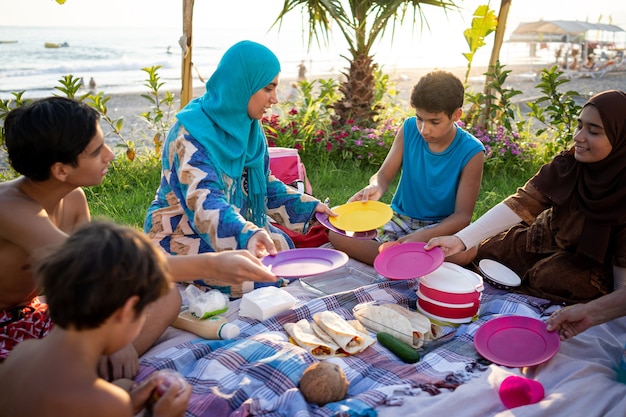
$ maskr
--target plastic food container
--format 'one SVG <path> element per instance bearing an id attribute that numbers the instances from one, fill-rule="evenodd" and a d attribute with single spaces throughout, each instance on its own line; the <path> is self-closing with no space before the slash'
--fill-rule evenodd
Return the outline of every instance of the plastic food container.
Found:
<path id="1" fill-rule="evenodd" d="M 444 262 L 441 266 L 434 271 L 419 278 L 419 290 L 423 296 L 435 301 L 448 304 L 466 304 L 473 303 L 480 300 L 484 286 L 482 277 L 474 272 L 452 263 Z"/>
<path id="2" fill-rule="evenodd" d="M 443 303 L 430 299 L 418 291 L 417 294 L 418 298 L 417 302 L 419 307 L 426 312 L 445 319 L 470 319 L 477 314 L 480 303 L 478 299 L 471 303 L 455 304 Z"/>
<path id="3" fill-rule="evenodd" d="M 450 325 L 455 325 L 472 322 L 477 317 L 476 315 L 469 317 L 456 318 L 444 317 L 429 313 L 422 308 L 418 302 L 417 306 L 417 310 L 429 318 L 432 322 L 443 326 Z"/>

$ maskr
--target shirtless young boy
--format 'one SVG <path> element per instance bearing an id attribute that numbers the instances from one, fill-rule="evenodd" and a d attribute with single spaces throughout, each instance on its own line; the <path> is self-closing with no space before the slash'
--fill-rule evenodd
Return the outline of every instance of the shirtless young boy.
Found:
<path id="1" fill-rule="evenodd" d="M 101 182 L 114 155 L 106 144 L 99 123 L 100 115 L 96 110 L 81 102 L 61 97 L 50 97 L 13 110 L 7 116 L 4 123 L 6 145 L 11 166 L 22 175 L 14 180 L 0 183 L 0 363 L 6 357 L 15 345 L 25 339 L 44 337 L 52 327 L 47 311 L 47 306 L 39 302 L 40 287 L 34 280 L 32 266 L 41 255 L 42 248 L 60 245 L 78 227 L 91 220 L 88 203 L 81 187 L 97 185 Z M 218 278 L 236 283 L 247 281 L 274 281 L 278 280 L 250 252 L 241 250 L 185 256 L 168 256 L 168 267 L 176 282 L 204 278 Z M 161 298 L 148 308 L 148 319 L 133 344 L 117 352 L 101 364 L 101 373 L 109 379 L 132 378 L 137 371 L 138 357 L 152 345 L 178 314 L 181 300 L 178 290 L 174 289 L 166 296 Z"/>
<path id="2" fill-rule="evenodd" d="M 154 416 L 184 416 L 191 392 L 191 386 L 183 381 L 170 385 L 169 390 L 162 385 L 157 392 L 166 391 L 154 402 L 150 399 L 163 379 L 157 374 L 127 391 L 100 378 L 96 371 L 99 358 L 114 352 L 126 345 L 139 333 L 146 318 L 146 307 L 170 291 L 172 286 L 165 256 L 151 242 L 146 235 L 130 227 L 94 221 L 83 226 L 57 247 L 37 266 L 35 274 L 45 288 L 51 317 L 55 324 L 49 335 L 40 340 L 28 340 L 19 344 L 0 368 L 0 414 L 8 416 L 62 416 L 118 417 L 135 415 L 148 405 Z"/>

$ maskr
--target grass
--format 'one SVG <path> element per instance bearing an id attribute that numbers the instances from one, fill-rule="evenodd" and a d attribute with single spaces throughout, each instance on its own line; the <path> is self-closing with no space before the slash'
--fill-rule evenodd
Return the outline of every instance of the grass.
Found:
<path id="1" fill-rule="evenodd" d="M 154 196 L 160 181 L 160 162 L 153 157 L 141 156 L 131 162 L 120 156 L 112 165 L 102 184 L 85 189 L 90 206 L 93 218 L 103 218 L 142 229 L 145 213 Z M 322 155 L 317 155 L 313 157 L 303 158 L 313 190 L 313 195 L 322 200 L 328 197 L 332 205 L 340 205 L 366 184 L 378 167 L 358 167 L 350 161 L 335 162 Z M 481 189 L 474 215 L 475 219 L 512 193 L 529 179 L 539 167 L 531 163 L 523 165 L 486 165 Z M 397 182 L 397 178 L 381 201 L 390 203 Z"/>

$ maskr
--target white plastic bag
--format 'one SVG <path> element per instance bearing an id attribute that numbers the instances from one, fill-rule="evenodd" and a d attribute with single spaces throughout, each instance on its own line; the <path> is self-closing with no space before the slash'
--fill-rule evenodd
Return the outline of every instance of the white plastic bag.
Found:
<path id="1" fill-rule="evenodd" d="M 222 314 L 228 310 L 228 297 L 218 290 L 214 289 L 204 292 L 202 291 L 194 285 L 188 285 L 185 290 L 185 294 L 188 299 L 190 313 L 195 317 L 201 319 L 205 319 L 212 316 Z"/>

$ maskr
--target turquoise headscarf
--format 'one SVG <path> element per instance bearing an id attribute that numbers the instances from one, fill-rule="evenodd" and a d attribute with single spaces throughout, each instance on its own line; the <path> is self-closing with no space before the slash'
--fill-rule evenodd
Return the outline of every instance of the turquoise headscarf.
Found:
<path id="1" fill-rule="evenodd" d="M 220 61 L 215 71 L 206 84 L 206 94 L 193 100 L 177 114 L 177 119 L 195 139 L 204 145 L 221 178 L 223 173 L 234 179 L 232 190 L 227 190 L 231 197 L 231 202 L 238 205 L 243 202 L 243 191 L 240 186 L 244 167 L 248 169 L 248 190 L 247 209 L 243 216 L 262 228 L 265 224 L 265 202 L 267 191 L 267 181 L 264 164 L 268 152 L 265 136 L 259 121 L 248 116 L 248 103 L 252 95 L 272 82 L 280 71 L 280 64 L 276 56 L 266 47 L 251 41 L 241 41 L 227 50 Z"/>

